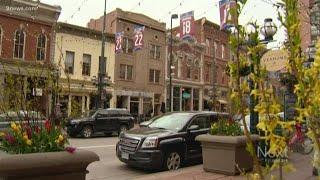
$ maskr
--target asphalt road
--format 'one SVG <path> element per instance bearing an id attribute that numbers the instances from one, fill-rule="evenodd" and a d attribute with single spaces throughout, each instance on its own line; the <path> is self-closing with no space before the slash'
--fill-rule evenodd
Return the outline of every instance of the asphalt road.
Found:
<path id="1" fill-rule="evenodd" d="M 152 172 L 149 172 L 129 167 L 123 163 L 118 160 L 116 156 L 115 151 L 116 144 L 118 140 L 118 137 L 97 137 L 88 139 L 78 138 L 70 138 L 70 145 L 79 149 L 83 149 L 92 151 L 98 154 L 101 161 L 95 162 L 88 166 L 89 174 L 87 174 L 87 180 L 125 180 L 137 178 L 146 175 L 150 174 Z"/>

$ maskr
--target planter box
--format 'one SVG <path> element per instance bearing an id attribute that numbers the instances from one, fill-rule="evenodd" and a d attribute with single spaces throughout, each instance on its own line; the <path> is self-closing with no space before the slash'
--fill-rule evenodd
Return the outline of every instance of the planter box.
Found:
<path id="1" fill-rule="evenodd" d="M 68 179 L 85 180 L 86 175 L 88 172 L 86 169 L 89 164 L 95 161 L 99 161 L 98 155 L 92 152 L 83 150 L 76 150 L 74 153 L 64 152 L 35 153 L 29 154 L 19 154 L 13 155 L 2 152 L 0 152 L 0 179 L 3 180 L 66 180 Z"/>
<path id="2" fill-rule="evenodd" d="M 251 171 L 253 167 L 253 159 L 247 151 L 246 152 L 247 138 L 244 136 L 215 136 L 207 134 L 205 135 L 201 135 L 196 138 L 196 140 L 201 142 L 202 146 L 203 166 L 204 170 L 210 172 L 220 173 L 228 175 L 235 175 L 240 173 L 238 167 L 243 171 Z M 252 138 L 255 142 L 259 140 L 259 136 L 253 134 Z"/>

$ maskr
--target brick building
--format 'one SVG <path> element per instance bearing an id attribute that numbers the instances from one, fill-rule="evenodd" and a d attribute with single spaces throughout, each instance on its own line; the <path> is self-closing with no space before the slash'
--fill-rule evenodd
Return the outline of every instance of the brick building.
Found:
<path id="1" fill-rule="evenodd" d="M 35 89 L 41 90 L 41 88 L 31 85 L 31 76 L 45 76 L 43 72 L 41 75 L 35 73 L 44 70 L 42 69 L 47 69 L 51 62 L 53 53 L 52 48 L 54 36 L 53 28 L 61 12 L 61 7 L 53 6 L 34 1 L 26 0 L 3 0 L 0 5 L 0 61 L 2 65 L 0 69 L 1 77 L 1 82 L 5 82 L 7 74 L 23 77 L 23 81 L 17 84 L 17 88 L 21 88 L 27 95 Z M 50 112 L 50 94 L 46 93 L 37 93 L 40 94 L 38 98 L 41 105 L 40 111 L 44 114 Z"/>
<path id="2" fill-rule="evenodd" d="M 166 50 L 165 46 L 166 34 L 166 27 L 165 23 L 161 23 L 144 15 L 131 12 L 122 11 L 121 9 L 117 9 L 107 14 L 107 21 L 106 28 L 108 33 L 124 32 L 123 45 L 123 52 L 115 55 L 115 61 L 114 84 L 116 100 L 112 106 L 129 109 L 132 114 L 136 116 L 148 116 L 158 114 L 161 108 L 165 86 L 164 76 L 165 72 L 165 68 Z M 136 26 L 146 26 L 143 35 L 143 41 L 144 45 L 142 49 L 137 51 L 133 51 L 133 31 Z M 102 29 L 103 17 L 97 19 L 93 19 L 88 23 L 88 27 L 93 29 L 100 30 Z"/>
<path id="3" fill-rule="evenodd" d="M 102 41 L 101 43 L 102 32 L 83 27 L 59 22 L 56 29 L 55 54 L 54 62 L 61 72 L 60 75 L 59 84 L 62 90 L 59 101 L 61 105 L 61 112 L 71 117 L 76 117 L 89 110 L 96 108 L 96 102 L 97 88 L 92 80 L 96 77 L 98 77 L 99 61 L 101 54 Z M 115 49 L 114 42 L 114 34 L 106 34 L 105 53 L 105 57 L 107 61 L 107 66 L 104 71 L 113 83 L 114 78 L 113 74 L 114 74 L 115 55 L 114 50 Z M 111 100 L 111 106 L 115 96 L 110 97 L 113 93 L 112 86 L 102 88 L 105 96 L 110 98 L 103 98 L 105 107 L 108 107 Z"/>
<path id="4" fill-rule="evenodd" d="M 230 52 L 228 48 L 228 35 L 225 31 L 221 31 L 218 25 L 203 18 L 195 21 L 195 39 L 191 41 L 182 41 L 175 38 L 173 49 L 175 71 L 173 79 L 174 84 L 173 87 L 173 100 L 172 105 L 174 110 L 209 110 L 213 109 L 217 111 L 227 111 L 228 97 L 229 87 L 228 89 L 229 78 L 225 72 L 225 68 L 230 58 Z M 179 36 L 179 26 L 173 29 L 174 36 Z M 180 98 L 180 108 L 176 106 L 179 104 L 175 99 Z M 190 94 L 190 99 L 187 95 L 183 99 L 183 94 Z M 166 81 L 169 88 L 169 76 Z M 168 90 L 165 98 L 169 98 Z M 193 101 L 194 97 L 196 97 L 196 101 Z M 167 61 L 169 63 L 169 55 Z M 168 46 L 168 53 L 170 49 Z M 169 68 L 167 67 L 167 73 Z"/>

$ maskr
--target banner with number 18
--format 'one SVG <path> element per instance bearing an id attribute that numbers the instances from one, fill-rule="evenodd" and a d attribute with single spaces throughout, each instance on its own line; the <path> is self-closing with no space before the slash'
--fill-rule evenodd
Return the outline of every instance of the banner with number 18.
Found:
<path id="1" fill-rule="evenodd" d="M 191 11 L 180 15 L 180 37 L 183 39 L 189 39 L 193 38 L 194 34 L 194 11 Z"/>

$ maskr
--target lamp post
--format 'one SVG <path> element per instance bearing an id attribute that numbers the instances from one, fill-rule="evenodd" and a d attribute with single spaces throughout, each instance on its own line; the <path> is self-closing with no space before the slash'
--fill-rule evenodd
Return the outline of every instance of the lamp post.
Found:
<path id="1" fill-rule="evenodd" d="M 97 107 L 95 108 L 102 108 L 103 103 L 102 102 L 102 97 L 103 81 L 105 74 L 104 70 L 106 69 L 106 64 L 108 63 L 104 62 L 105 56 L 105 35 L 106 17 L 106 0 L 105 0 L 104 11 L 103 23 L 102 32 L 102 43 L 101 52 L 101 56 L 99 60 L 98 80 L 98 90 Z M 101 69 L 104 68 L 105 68 L 105 69 Z"/>
<path id="2" fill-rule="evenodd" d="M 170 67 L 169 84 L 170 93 L 169 94 L 169 100 L 170 112 L 172 112 L 172 68 L 173 70 L 172 63 L 173 56 L 172 53 L 173 40 L 172 29 L 172 23 L 173 19 L 177 19 L 178 17 L 178 15 L 176 14 L 172 14 L 171 17 L 171 21 L 170 36 L 170 59 L 169 63 Z"/>
<path id="3" fill-rule="evenodd" d="M 273 22 L 271 18 L 266 18 L 264 21 L 264 25 L 261 27 L 260 32 L 264 37 L 264 41 L 263 39 L 260 43 L 264 43 L 265 44 L 273 40 L 273 37 L 277 31 L 277 27 L 276 26 Z M 256 134 L 257 132 L 256 126 L 257 126 L 259 120 L 259 116 L 258 113 L 254 111 L 254 107 L 256 106 L 257 102 L 257 101 L 253 95 L 250 95 L 250 103 L 249 107 L 250 113 L 250 131 L 252 134 Z M 249 40 L 253 32 L 254 33 L 259 33 L 255 31 L 253 31 L 249 33 L 248 38 L 249 46 L 255 46 L 258 44 L 253 44 L 253 42 Z M 251 93 L 254 88 L 254 85 L 252 79 L 249 79 L 249 84 L 250 91 Z M 254 67 L 252 63 L 250 67 L 250 72 L 253 73 L 254 71 Z M 268 51 L 264 52 L 265 53 Z"/>

